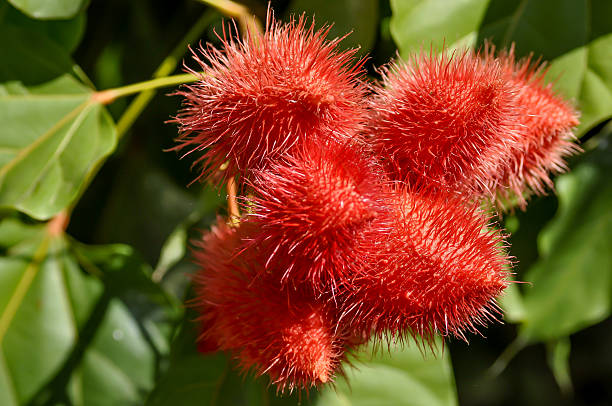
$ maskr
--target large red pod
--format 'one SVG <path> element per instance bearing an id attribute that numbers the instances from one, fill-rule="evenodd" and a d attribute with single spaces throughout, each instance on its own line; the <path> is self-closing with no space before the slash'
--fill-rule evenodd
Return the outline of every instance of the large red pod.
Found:
<path id="1" fill-rule="evenodd" d="M 249 30 L 242 39 L 233 39 L 231 34 L 222 38 L 223 51 L 210 46 L 194 51 L 194 58 L 203 72 L 191 71 L 200 78 L 195 84 L 183 86 L 177 94 L 183 96 L 183 106 L 174 120 L 179 124 L 178 150 L 186 151 L 184 155 L 194 155 L 202 170 L 201 177 L 208 177 L 225 164 L 224 176 L 245 175 L 249 169 L 260 169 L 307 139 L 340 139 L 354 136 L 362 127 L 366 109 L 364 100 L 366 87 L 360 79 L 364 73 L 361 62 L 354 63 L 355 50 L 340 51 L 337 47 L 341 39 L 325 40 L 330 28 L 315 31 L 314 23 L 308 24 L 303 16 L 284 24 L 276 21 L 270 16 L 264 33 Z"/>
<path id="2" fill-rule="evenodd" d="M 363 260 L 356 244 L 360 236 L 376 217 L 384 213 L 386 205 L 381 171 L 364 152 L 358 143 L 326 143 L 306 142 L 302 147 L 265 170 L 255 171 L 252 184 L 253 195 L 244 209 L 250 211 L 245 221 L 258 225 L 258 232 L 252 243 L 266 246 L 268 254 L 267 263 L 274 263 L 273 267 L 280 275 L 282 282 L 289 285 L 309 284 L 316 293 L 335 292 L 341 284 L 352 277 L 356 264 Z M 284 268 L 277 267 L 278 260 L 286 264 Z"/>
<path id="3" fill-rule="evenodd" d="M 516 103 L 516 88 L 507 82 L 499 61 L 484 59 L 471 51 L 449 56 L 445 54 L 437 55 L 432 52 L 428 54 L 422 52 L 405 62 L 400 61 L 393 63 L 383 70 L 383 80 L 370 102 L 371 118 L 367 128 L 378 156 L 386 164 L 391 177 L 415 185 L 479 193 L 489 186 L 491 173 L 508 158 L 512 146 L 518 142 L 520 129 L 517 125 L 519 110 Z"/>
<path id="4" fill-rule="evenodd" d="M 511 263 L 504 249 L 504 242 L 500 233 L 488 227 L 486 217 L 475 207 L 469 208 L 464 202 L 449 194 L 436 191 L 415 193 L 404 188 L 395 192 L 394 203 L 393 226 L 385 236 L 376 230 L 365 236 L 363 252 L 368 252 L 369 263 L 355 278 L 351 286 L 343 293 L 344 321 L 367 334 L 373 333 L 379 337 L 387 333 L 395 337 L 418 336 L 427 340 L 437 333 L 465 338 L 465 332 L 474 332 L 478 326 L 495 317 L 498 312 L 495 301 L 509 283 L 507 279 Z"/>

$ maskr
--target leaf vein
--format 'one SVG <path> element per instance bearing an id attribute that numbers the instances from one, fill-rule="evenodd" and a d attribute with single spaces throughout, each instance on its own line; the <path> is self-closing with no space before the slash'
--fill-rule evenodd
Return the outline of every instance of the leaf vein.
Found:
<path id="1" fill-rule="evenodd" d="M 7 332 L 14 317 L 22 303 L 32 283 L 40 268 L 41 262 L 47 253 L 49 244 L 49 236 L 45 234 L 32 259 L 24 271 L 19 281 L 0 318 L 0 344 L 1 344 Z"/>

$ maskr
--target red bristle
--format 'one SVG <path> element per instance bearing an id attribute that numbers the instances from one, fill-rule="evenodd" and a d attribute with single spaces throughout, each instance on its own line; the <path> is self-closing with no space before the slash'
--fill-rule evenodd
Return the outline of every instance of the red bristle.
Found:
<path id="1" fill-rule="evenodd" d="M 304 289 L 283 289 L 275 272 L 262 272 L 261 254 L 254 245 L 242 246 L 252 231 L 249 225 L 241 225 L 240 229 L 231 228 L 221 221 L 203 240 L 194 255 L 201 269 L 194 280 L 196 296 L 195 307 L 201 312 L 201 320 L 205 328 L 202 339 L 218 343 L 220 349 L 229 351 L 234 355 L 243 371 L 254 371 L 256 375 L 268 375 L 280 392 L 311 388 L 332 380 L 344 357 L 345 333 L 339 330 L 335 309 L 324 300 L 316 300 L 310 292 Z"/>
<path id="2" fill-rule="evenodd" d="M 350 276 L 356 263 L 362 260 L 355 246 L 358 236 L 384 208 L 383 190 L 379 171 L 363 153 L 358 145 L 330 143 L 325 145 L 313 142 L 309 142 L 281 162 L 273 164 L 266 170 L 255 172 L 252 184 L 255 195 L 247 204 L 252 213 L 246 220 L 258 225 L 260 231 L 252 242 L 265 245 L 269 254 L 267 263 L 283 262 L 288 266 L 282 270 L 274 264 L 274 268 L 282 272 L 282 281 L 293 285 L 307 283 L 318 292 L 333 291 Z"/>
<path id="3" fill-rule="evenodd" d="M 270 159 L 275 159 L 308 139 L 339 139 L 356 134 L 361 128 L 365 114 L 364 99 L 366 87 L 360 80 L 363 73 L 362 61 L 353 64 L 356 50 L 339 51 L 337 46 L 341 39 L 325 40 L 330 27 L 315 31 L 314 23 L 308 24 L 303 16 L 286 24 L 277 23 L 270 15 L 265 33 L 247 32 L 243 40 L 222 37 L 224 52 L 209 46 L 194 53 L 194 58 L 203 70 L 202 74 L 194 72 L 201 79 L 193 85 L 186 85 L 177 94 L 184 96 L 183 108 L 174 120 L 179 124 L 178 150 L 188 151 L 183 155 L 197 154 L 196 162 L 203 168 L 200 177 L 208 178 L 226 162 L 228 167 L 222 172 L 227 178 L 251 169 L 263 168 Z"/>
<path id="4" fill-rule="evenodd" d="M 499 233 L 487 227 L 487 220 L 477 207 L 469 207 L 455 197 L 441 192 L 416 193 L 403 189 L 396 192 L 394 199 L 394 212 L 391 231 L 385 235 L 374 229 L 363 239 L 370 263 L 355 278 L 349 289 L 343 293 L 344 320 L 367 334 L 371 332 L 380 337 L 386 333 L 402 339 L 409 335 L 422 337 L 430 341 L 434 333 L 450 334 L 465 339 L 465 332 L 475 332 L 477 326 L 495 318 L 496 311 L 495 298 L 507 287 L 510 262 L 503 250 L 503 239 Z"/>
<path id="5" fill-rule="evenodd" d="M 572 131 L 579 123 L 577 111 L 567 102 L 553 91 L 553 83 L 546 83 L 544 78 L 547 70 L 547 65 L 532 61 L 532 56 L 517 61 L 513 47 L 508 52 L 502 52 L 498 59 L 501 62 L 507 81 L 517 88 L 518 101 L 521 111 L 517 125 L 523 129 L 518 143 L 514 146 L 508 159 L 511 165 L 505 165 L 499 170 L 494 171 L 493 182 L 502 201 L 512 196 L 516 197 L 521 208 L 526 208 L 526 196 L 532 193 L 539 195 L 545 194 L 547 188 L 553 188 L 553 183 L 549 175 L 564 172 L 567 168 L 564 158 L 582 150 L 573 141 L 574 137 Z M 495 47 L 488 45 L 485 50 L 485 59 L 494 60 Z"/>
<path id="6" fill-rule="evenodd" d="M 507 157 L 511 147 L 517 142 L 520 130 L 515 124 L 517 120 L 516 91 L 505 79 L 499 63 L 481 58 L 469 50 L 460 55 L 435 55 L 432 51 L 429 55 L 422 53 L 406 62 L 396 62 L 383 71 L 383 86 L 378 89 L 371 102 L 372 117 L 368 127 L 376 153 L 387 165 L 391 177 L 415 185 L 470 192 L 483 190 L 488 186 L 491 174 Z"/>

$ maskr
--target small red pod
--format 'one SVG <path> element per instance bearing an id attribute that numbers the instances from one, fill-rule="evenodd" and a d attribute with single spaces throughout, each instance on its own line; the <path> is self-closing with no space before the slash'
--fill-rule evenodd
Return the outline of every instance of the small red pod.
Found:
<path id="1" fill-rule="evenodd" d="M 527 196 L 532 193 L 542 195 L 546 193 L 546 189 L 554 186 L 550 176 L 568 170 L 564 158 L 580 151 L 580 147 L 574 143 L 573 129 L 579 124 L 579 114 L 572 106 L 553 90 L 554 83 L 546 83 L 545 78 L 548 66 L 532 61 L 531 56 L 521 60 L 516 59 L 513 48 L 496 58 L 501 62 L 507 79 L 517 90 L 518 104 L 521 109 L 517 125 L 522 129 L 518 144 L 515 144 L 508 159 L 509 165 L 504 165 L 492 173 L 492 187 L 496 188 L 501 202 L 511 197 L 515 197 L 520 207 L 525 209 Z M 490 60 L 494 59 L 494 47 L 490 46 L 486 50 L 485 57 Z"/>
<path id="2" fill-rule="evenodd" d="M 228 351 L 236 358 L 241 369 L 245 372 L 252 371 L 257 375 L 268 375 L 280 392 L 311 388 L 332 380 L 336 372 L 341 368 L 347 336 L 339 327 L 335 309 L 323 298 L 315 298 L 310 291 L 302 289 L 283 289 L 275 273 L 261 272 L 261 259 L 256 245 L 241 245 L 249 233 L 247 225 L 241 225 L 240 229 L 231 228 L 220 221 L 203 239 L 194 255 L 201 269 L 194 279 L 196 297 L 193 303 L 201 315 L 200 320 L 205 329 L 200 340 L 215 342 L 221 350 Z"/>

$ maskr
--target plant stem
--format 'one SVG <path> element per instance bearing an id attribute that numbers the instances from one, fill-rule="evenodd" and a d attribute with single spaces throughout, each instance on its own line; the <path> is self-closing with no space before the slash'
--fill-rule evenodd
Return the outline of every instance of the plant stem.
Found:
<path id="1" fill-rule="evenodd" d="M 243 33 L 250 32 L 262 32 L 262 27 L 261 22 L 255 17 L 247 7 L 243 5 L 230 0 L 197 0 L 216 9 L 223 14 L 237 20 L 241 30 Z"/>
<path id="2" fill-rule="evenodd" d="M 190 73 L 166 76 L 175 69 L 179 59 L 190 42 L 195 40 L 214 18 L 214 14 L 208 11 L 203 15 L 182 39 L 173 50 L 162 62 L 153 75 L 153 79 L 128 85 L 96 92 L 92 94 L 91 103 L 110 104 L 118 98 L 140 93 L 127 108 L 117 124 L 117 138 L 120 140 L 151 100 L 155 93 L 155 89 L 189 83 L 198 80 L 198 76 Z M 261 25 L 258 19 L 250 14 L 249 9 L 242 5 L 229 0 L 198 0 L 215 8 L 226 15 L 238 18 L 244 33 L 254 30 L 261 32 Z M 106 160 L 101 160 L 89 172 L 81 187 L 79 194 L 68 208 L 57 216 L 65 217 L 64 230 L 67 225 L 67 221 L 83 193 L 104 164 Z M 233 179 L 233 187 L 228 182 L 228 208 L 231 216 L 238 220 L 240 215 L 236 201 L 237 187 Z M 59 218 L 50 220 L 59 222 Z"/>
<path id="3" fill-rule="evenodd" d="M 90 103 L 95 103 L 108 104 L 119 98 L 143 91 L 148 90 L 192 82 L 198 80 L 198 77 L 192 74 L 179 74 L 137 83 L 121 87 L 109 89 L 103 91 L 95 92 L 92 96 Z M 74 200 L 72 204 L 66 209 L 65 214 L 69 219 L 76 205 L 84 192 L 89 186 L 106 161 L 106 159 L 97 162 L 95 166 L 88 172 L 79 191 L 79 195 Z M 125 119 L 131 121 L 130 126 L 142 111 L 146 105 L 146 103 L 137 109 L 133 109 L 129 117 Z M 117 136 L 118 141 L 129 127 L 123 127 L 123 133 L 118 131 Z"/>
<path id="4" fill-rule="evenodd" d="M 52 218 L 47 224 L 47 231 L 50 236 L 54 237 L 62 234 L 65 230 L 70 220 L 68 212 L 64 210 L 59 213 Z"/>
<path id="5" fill-rule="evenodd" d="M 102 104 L 110 104 L 118 98 L 123 97 L 144 91 L 163 87 L 167 87 L 192 82 L 198 80 L 198 77 L 190 73 L 182 74 L 158 78 L 129 85 L 96 92 L 92 95 L 93 100 Z"/>
<path id="6" fill-rule="evenodd" d="M 238 18 L 250 14 L 249 9 L 243 5 L 230 0 L 199 0 L 199 1 L 216 9 L 226 16 L 234 18 Z"/>
<path id="7" fill-rule="evenodd" d="M 96 92 L 92 96 L 92 102 L 97 102 L 108 105 L 118 98 L 141 92 L 139 96 L 135 98 L 125 111 L 119 120 L 116 127 L 118 140 L 125 134 L 155 95 L 155 89 L 194 81 L 198 79 L 194 74 L 182 74 L 171 76 L 166 76 L 174 70 L 189 44 L 197 39 L 216 17 L 216 13 L 207 10 L 179 42 L 172 51 L 161 63 L 153 75 L 154 79 L 125 86 Z M 82 195 L 106 161 L 102 160 L 96 164 L 87 175 L 77 197 L 67 209 L 53 218 L 51 222 L 58 222 L 60 217 L 64 219 L 62 225 L 65 230 L 71 214 Z"/>
<path id="8" fill-rule="evenodd" d="M 516 354 L 524 348 L 529 344 L 528 340 L 524 337 L 520 336 L 515 338 L 502 353 L 495 362 L 491 365 L 487 371 L 487 374 L 492 377 L 495 377 L 502 373 L 508 364 Z"/>
<path id="9" fill-rule="evenodd" d="M 237 226 L 240 221 L 240 213 L 236 198 L 237 196 L 237 185 L 234 177 L 230 177 L 227 182 L 228 206 L 228 212 L 231 225 Z"/>
<path id="10" fill-rule="evenodd" d="M 218 15 L 215 11 L 207 10 L 178 43 L 173 50 L 162 62 L 153 74 L 153 78 L 158 78 L 167 76 L 175 70 L 180 59 L 184 54 L 189 45 L 198 39 L 206 28 L 211 24 Z M 138 117 L 154 97 L 157 92 L 153 88 L 142 92 L 131 102 L 118 121 L 116 127 L 119 138 L 128 131 Z"/>
<path id="11" fill-rule="evenodd" d="M 168 76 L 121 87 L 100 91 L 93 94 L 90 103 L 94 103 L 109 104 L 118 98 L 143 91 L 196 81 L 199 78 L 192 74 L 179 74 L 181 75 Z M 72 203 L 66 210 L 64 214 L 70 218 L 72 212 L 83 194 L 106 161 L 106 159 L 96 162 L 96 164 L 87 174 L 80 189 L 79 194 Z M 129 118 L 124 119 L 133 122 L 147 104 L 140 106 L 138 111 L 134 108 Z M 124 127 L 122 133 L 118 132 L 117 136 L 118 140 L 123 136 L 128 127 Z"/>

